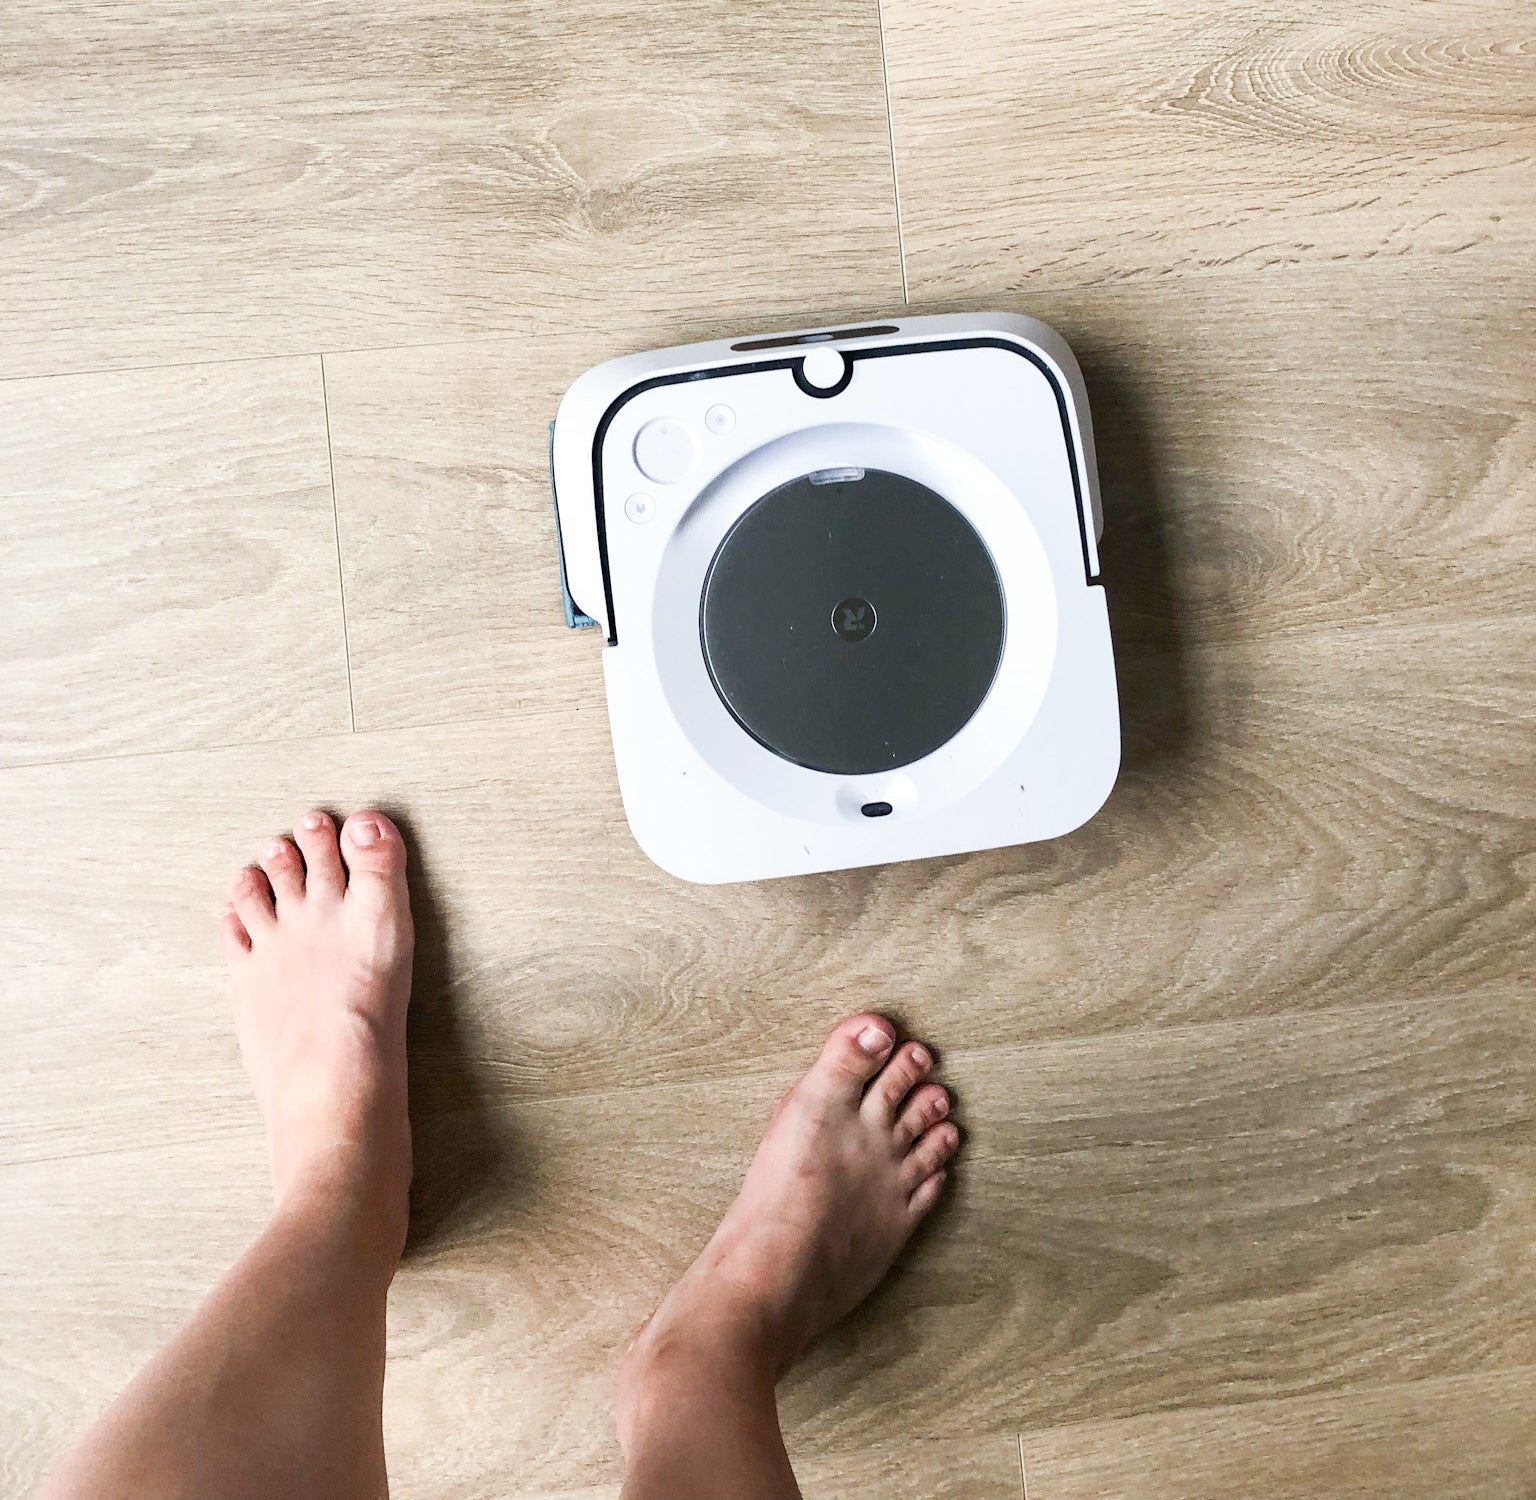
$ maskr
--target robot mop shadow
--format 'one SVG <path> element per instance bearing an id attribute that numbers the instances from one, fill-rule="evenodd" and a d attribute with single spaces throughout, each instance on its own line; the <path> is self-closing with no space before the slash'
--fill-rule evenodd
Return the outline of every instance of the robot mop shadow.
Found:
<path id="1" fill-rule="evenodd" d="M 1080 336 L 1074 340 L 1090 401 L 1105 522 L 1101 553 L 1102 576 L 1107 590 L 1122 723 L 1122 772 L 1134 773 L 1181 756 L 1192 748 L 1197 719 L 1180 604 L 1167 544 L 1166 505 L 1159 493 L 1152 450 L 1135 397 L 1131 372 L 1118 367 L 1110 354 Z"/>
<path id="2" fill-rule="evenodd" d="M 450 943 L 431 879 L 407 817 L 386 807 L 403 832 L 411 849 L 410 890 L 416 933 L 412 997 L 408 1021 L 409 1109 L 413 1139 L 413 1176 L 407 1258 L 489 1228 L 495 1220 L 502 1197 L 498 1187 L 514 1167 L 515 1145 L 487 1090 L 467 1040 L 456 999 Z"/>

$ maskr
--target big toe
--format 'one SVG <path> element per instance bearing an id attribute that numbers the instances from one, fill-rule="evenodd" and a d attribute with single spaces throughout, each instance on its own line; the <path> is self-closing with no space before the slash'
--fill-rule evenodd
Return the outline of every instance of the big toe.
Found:
<path id="1" fill-rule="evenodd" d="M 874 1013 L 860 1013 L 839 1023 L 830 1034 L 818 1058 L 804 1079 L 804 1087 L 813 1092 L 851 1104 L 857 1104 L 868 1081 L 875 1075 L 894 1044 L 894 1030 L 889 1022 Z"/>
<path id="2" fill-rule="evenodd" d="M 406 881 L 406 850 L 404 840 L 396 826 L 382 814 L 372 810 L 351 814 L 341 829 L 340 850 L 347 872 L 347 896 L 380 908 L 409 908 Z"/>

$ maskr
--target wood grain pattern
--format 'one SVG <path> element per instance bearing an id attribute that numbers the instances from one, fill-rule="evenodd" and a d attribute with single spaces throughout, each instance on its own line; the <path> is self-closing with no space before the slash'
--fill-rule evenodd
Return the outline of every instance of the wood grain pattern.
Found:
<path id="1" fill-rule="evenodd" d="M 1530 109 L 1536 74 L 1529 15 L 1518 5 L 1436 0 L 1338 6 L 1311 0 L 1174 7 L 1152 0 L 1117 7 L 1113 26 L 1065 0 L 981 0 L 959 7 L 940 0 L 881 0 L 908 283 L 913 298 L 1105 283 L 1220 270 L 1240 270 L 1255 288 L 1284 266 L 1408 259 L 1434 269 L 1432 284 L 1457 286 L 1491 270 L 1520 281 L 1536 245 L 1536 222 L 1529 210 L 1536 173 L 1536 125 Z"/>
<path id="2" fill-rule="evenodd" d="M 1253 654 L 1197 749 L 1128 769 L 1107 810 L 1071 840 L 959 859 L 734 888 L 687 888 L 640 855 L 622 819 L 590 643 L 553 626 L 550 650 L 570 664 L 569 706 L 470 724 L 7 772 L 0 782 L 5 828 L 25 858 L 0 867 L 0 979 L 14 1003 L 0 1011 L 0 1140 L 8 1160 L 76 1154 L 132 1130 L 183 1133 L 244 1092 L 233 1070 L 189 1095 L 180 1076 L 186 1058 L 233 1060 L 220 1009 L 210 919 L 232 870 L 278 822 L 316 800 L 344 809 L 374 799 L 398 811 L 417 841 L 430 909 L 419 993 L 454 995 L 485 1061 L 524 1096 L 543 1097 L 670 1079 L 725 1076 L 776 1055 L 851 1006 L 878 1001 L 951 1047 L 1301 1011 L 1356 1000 L 1421 999 L 1503 991 L 1529 976 L 1536 953 L 1530 894 L 1533 796 L 1527 751 L 1531 663 L 1489 658 L 1483 623 L 1455 628 L 1294 635 Z M 1217 676 L 1221 657 L 1200 658 L 1195 670 Z M 138 872 L 162 867 L 148 890 Z M 92 1051 L 74 1044 L 88 1025 Z"/>
<path id="3" fill-rule="evenodd" d="M 19 0 L 0 21 L 7 86 L 0 104 L 0 278 L 6 287 L 0 374 L 33 374 L 175 360 L 330 350 L 499 333 L 536 337 L 564 323 L 601 327 L 609 305 L 649 308 L 664 319 L 690 307 L 740 322 L 779 309 L 901 294 L 877 11 L 865 0 L 791 8 L 761 0 L 723 6 L 692 0 L 637 6 L 606 0 L 462 0 L 448 10 L 427 0 L 401 0 L 382 11 L 345 0 L 291 0 L 235 17 L 214 3 Z"/>
<path id="4" fill-rule="evenodd" d="M 951 1199 L 871 1303 L 819 1347 L 786 1387 L 785 1417 L 808 1499 L 1019 1500 L 1034 1499 L 1529 1493 L 1536 1334 L 1536 756 L 1536 411 L 1528 266 L 1536 243 L 1530 29 L 1509 4 L 1125 6 L 1108 22 L 1050 0 L 836 0 L 830 5 L 403 0 L 386 14 L 315 0 L 235 16 L 200 0 L 22 1 L 0 18 L 0 376 L 194 359 L 226 362 L 0 383 L 6 550 L 0 561 L 0 1493 L 20 1495 L 215 1279 L 265 1212 L 261 1136 L 227 1023 L 212 920 L 233 868 L 305 806 L 385 805 L 409 831 L 420 940 L 410 1044 L 418 1168 L 412 1251 L 393 1292 L 386 1421 L 397 1497 L 616 1500 L 612 1362 L 727 1204 L 771 1104 L 836 1015 L 875 1003 L 936 1042 L 970 1142 Z M 558 608 L 544 428 L 568 380 L 610 353 L 902 306 L 903 274 L 922 306 L 1013 306 L 1055 322 L 1083 358 L 1096 419 L 1126 755 L 1120 786 L 1099 818 L 1058 844 L 723 890 L 679 886 L 639 855 L 617 799 L 594 637 L 565 632 Z M 883 22 L 901 237 L 880 62 Z"/>
<path id="5" fill-rule="evenodd" d="M 1347 1401 L 1323 1397 L 1143 1417 L 1028 1434 L 1024 1443 L 1031 1500 L 1224 1500 L 1250 1496 L 1273 1500 L 1310 1500 L 1319 1495 L 1346 1493 L 1361 1500 L 1447 1500 L 1528 1500 L 1536 1467 L 1536 1423 L 1531 1420 L 1536 1370 L 1519 1368 L 1354 1392 Z"/>
<path id="6" fill-rule="evenodd" d="M 1164 680 L 1156 691 L 1126 666 L 1129 729 L 1175 750 L 1215 713 L 1219 686 L 1179 660 L 1193 649 L 1226 643 L 1224 677 L 1253 680 L 1250 644 L 1301 632 L 1488 619 L 1490 651 L 1526 660 L 1536 646 L 1536 575 L 1530 567 L 1530 518 L 1536 514 L 1536 389 L 1526 354 L 1536 330 L 1526 289 L 1490 284 L 1461 300 L 1456 320 L 1417 302 L 1423 278 L 1395 265 L 1350 272 L 1304 267 L 1286 273 L 1283 297 L 1260 296 L 1240 278 L 1194 278 L 1145 286 L 1035 294 L 1021 308 L 1054 321 L 1080 352 L 1095 412 L 1106 511 L 1105 574 L 1120 657 L 1160 659 L 1143 670 Z M 477 344 L 327 359 L 358 721 L 362 727 L 438 722 L 543 702 L 569 679 L 548 646 L 558 636 L 554 529 L 548 490 L 546 425 L 564 385 L 596 358 L 669 335 L 635 322 L 606 344 L 581 333 L 555 333 L 535 345 Z M 1479 329 L 1476 358 L 1467 358 L 1467 326 Z"/>
<path id="7" fill-rule="evenodd" d="M 546 1123 L 538 1110 L 517 1113 L 517 1129 L 546 1148 L 548 1166 L 522 1177 L 517 1222 L 413 1258 L 393 1291 L 386 1417 L 394 1495 L 441 1497 L 559 1495 L 594 1484 L 610 1500 L 619 1470 L 611 1413 L 612 1369 L 636 1300 L 653 1285 L 667 1227 L 654 1218 L 634 1246 L 636 1266 L 625 1249 L 648 1165 L 676 1166 L 675 1149 L 656 1137 L 659 1111 L 646 1111 L 636 1155 L 617 1181 L 618 1208 L 591 1215 L 601 1189 L 590 1182 L 574 1202 L 576 1218 L 554 1209 L 549 1189 L 563 1196 L 580 1130 L 579 1111 Z M 24 1494 L 72 1435 L 166 1336 L 260 1222 L 266 1190 L 259 1134 L 254 1128 L 193 1141 L 0 1170 L 0 1239 L 7 1251 L 7 1275 L 0 1287 L 0 1473 L 7 1494 Z M 873 1492 L 921 1500 L 1019 1500 L 1020 1476 L 1016 1438 L 1010 1434 L 973 1434 L 874 1445 L 851 1432 L 831 1447 L 791 1435 L 808 1498 Z M 663 1196 L 691 1204 L 687 1233 L 697 1224 L 697 1192 L 669 1179 Z"/>
<path id="8" fill-rule="evenodd" d="M 971 1140 L 952 1203 L 872 1301 L 816 1350 L 785 1388 L 785 1412 L 798 1454 L 834 1461 L 847 1445 L 945 1439 L 1086 1417 L 1354 1390 L 1408 1378 L 1472 1373 L 1536 1360 L 1536 1289 L 1528 1252 L 1536 1226 L 1536 1022 L 1505 993 L 947 1053 L 944 1065 Z M 773 1101 L 816 1045 L 811 1034 L 762 1063 L 684 1082 L 529 1100 L 460 1035 L 457 1056 L 440 1019 L 414 1058 L 421 1183 L 430 1225 L 392 1293 L 388 1427 L 402 1492 L 473 1496 L 613 1482 L 617 1470 L 609 1417 L 613 1361 L 649 1307 L 700 1246 L 731 1195 Z M 9 1271 L 0 1292 L 0 1366 L 11 1373 L 2 1421 L 15 1473 L 37 1465 L 209 1282 L 261 1210 L 260 1132 L 251 1118 L 101 1154 L 0 1168 L 0 1225 Z"/>
<path id="9" fill-rule="evenodd" d="M 1282 638 L 1294 633 L 1487 619 L 1492 649 L 1519 656 L 1528 638 L 1509 633 L 1535 604 L 1528 522 L 1536 512 L 1536 381 L 1524 352 L 1536 335 L 1536 316 L 1527 290 L 1492 278 L 1457 289 L 1455 319 L 1425 293 L 1425 276 L 1409 264 L 1358 268 L 1292 267 L 1261 286 L 1237 277 L 1184 278 L 1147 285 L 1040 293 L 1015 304 L 1060 326 L 1083 360 L 1094 411 L 1106 516 L 1105 571 L 1121 649 Z"/>
<path id="10" fill-rule="evenodd" d="M 1478 1004 L 1358 1007 L 1311 1017 L 948 1054 L 945 1065 L 972 1140 L 953 1203 L 873 1301 L 819 1348 L 786 1387 L 784 1410 L 800 1452 L 823 1452 L 855 1433 L 897 1442 L 1113 1411 L 1328 1390 L 1529 1360 L 1536 1347 L 1536 1287 L 1528 1271 L 1536 1149 L 1536 1091 L 1530 1022 L 1511 1021 L 1506 996 Z M 813 1042 L 763 1072 L 524 1105 L 503 1094 L 501 1189 L 451 1220 L 396 1304 L 398 1393 L 405 1410 L 460 1387 L 482 1430 L 536 1432 L 540 1462 L 579 1466 L 601 1458 L 591 1415 L 606 1399 L 608 1359 L 706 1235 L 730 1195 L 772 1101 Z M 493 1308 L 526 1308 L 526 1326 L 509 1329 Z M 522 1394 L 492 1393 L 492 1371 Z M 496 1466 L 518 1472 L 511 1441 Z M 429 1287 L 452 1278 L 452 1300 Z"/>
<path id="11" fill-rule="evenodd" d="M 894 1496 L 919 1500 L 1025 1500 L 1019 1447 L 1015 1436 L 986 1434 L 934 1440 L 901 1441 L 871 1448 L 856 1448 L 844 1453 L 796 1455 L 796 1472 L 805 1500 L 844 1500 L 857 1496 Z"/>
<path id="12" fill-rule="evenodd" d="M 601 644 L 592 631 L 567 644 L 559 591 L 558 549 L 550 484 L 548 427 L 565 387 L 590 365 L 643 344 L 647 334 L 631 320 L 607 336 L 565 329 L 537 339 L 334 356 L 326 360 L 357 724 L 360 729 L 447 722 L 531 707 L 568 707 L 584 673 L 569 670 L 578 650 L 591 669 Z"/>
<path id="13" fill-rule="evenodd" d="M 6 538 L 0 564 L 0 764 L 171 748 L 347 729 L 350 713 L 323 397 L 318 360 L 298 359 L 0 383 L 0 506 Z"/>
<path id="14" fill-rule="evenodd" d="M 804 1500 L 849 1500 L 853 1497 L 878 1496 L 898 1500 L 1024 1500 L 1018 1442 L 1014 1435 L 992 1434 L 946 1441 L 924 1440 L 854 1449 L 833 1455 L 796 1455 L 795 1469 Z M 572 1490 L 519 1492 L 509 1500 L 619 1500 L 619 1485 L 613 1484 Z M 423 1489 L 422 1494 L 441 1495 L 441 1490 Z M 402 1493 L 396 1482 L 391 1493 Z"/>

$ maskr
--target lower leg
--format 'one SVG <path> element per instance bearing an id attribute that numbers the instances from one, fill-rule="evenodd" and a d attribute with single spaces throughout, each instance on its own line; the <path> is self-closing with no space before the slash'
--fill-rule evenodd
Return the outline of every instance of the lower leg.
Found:
<path id="1" fill-rule="evenodd" d="M 703 1253 L 668 1296 L 625 1357 L 619 1383 L 619 1433 L 629 1464 L 621 1500 L 795 1500 L 799 1493 L 779 1431 L 774 1388 L 811 1341 L 873 1290 L 916 1225 L 933 1209 L 945 1180 L 945 1165 L 959 1146 L 959 1131 L 944 1120 L 950 1102 L 944 1088 L 926 1081 L 932 1058 L 919 1043 L 895 1048 L 891 1025 L 878 1016 L 862 1014 L 836 1027 L 814 1067 L 781 1102 L 734 1205 Z"/>
<path id="2" fill-rule="evenodd" d="M 374 1208 L 334 1200 L 326 1187 L 287 1202 L 169 1344 L 144 1368 L 63 1464 L 42 1493 L 48 1499 L 142 1497 L 349 1496 L 378 1500 L 386 1491 L 380 1420 L 384 1366 L 384 1308 L 394 1257 L 373 1229 Z"/>
<path id="3" fill-rule="evenodd" d="M 386 1295 L 406 1234 L 410 1149 L 405 1103 L 404 1019 L 409 987 L 411 933 L 401 836 L 378 814 L 350 819 L 340 842 L 328 818 L 312 813 L 291 841 L 279 839 L 258 868 L 241 872 L 223 933 L 232 968 L 237 1031 L 267 1127 L 277 1205 L 269 1225 L 167 1346 L 149 1363 L 53 1475 L 39 1500 L 115 1500 L 294 1496 L 378 1500 L 387 1493 L 381 1427 Z"/>

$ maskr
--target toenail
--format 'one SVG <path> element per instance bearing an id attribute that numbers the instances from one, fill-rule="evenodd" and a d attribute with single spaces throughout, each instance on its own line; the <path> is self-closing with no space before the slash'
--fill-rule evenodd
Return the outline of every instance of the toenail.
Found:
<path id="1" fill-rule="evenodd" d="M 378 841 L 381 835 L 379 825 L 371 819 L 360 819 L 349 825 L 349 836 L 354 843 L 362 847 L 368 846 Z"/>
<path id="2" fill-rule="evenodd" d="M 920 1045 L 914 1045 L 911 1050 L 910 1057 L 912 1064 L 919 1068 L 926 1068 L 931 1064 L 930 1054 Z"/>
<path id="3" fill-rule="evenodd" d="M 933 1107 L 936 1116 L 941 1117 L 948 1113 L 949 1103 L 947 1096 L 941 1095 L 935 1099 Z"/>
<path id="4" fill-rule="evenodd" d="M 301 821 L 303 827 L 311 831 L 318 831 L 323 825 L 323 816 L 317 812 L 311 812 L 303 817 Z"/>
<path id="5" fill-rule="evenodd" d="M 274 840 L 269 846 L 266 852 L 266 859 L 271 860 L 279 860 L 285 856 L 287 847 L 283 840 Z"/>
<path id="6" fill-rule="evenodd" d="M 869 1025 L 858 1036 L 858 1045 L 870 1056 L 879 1056 L 888 1051 L 892 1043 L 892 1039 L 886 1031 L 874 1025 Z"/>

